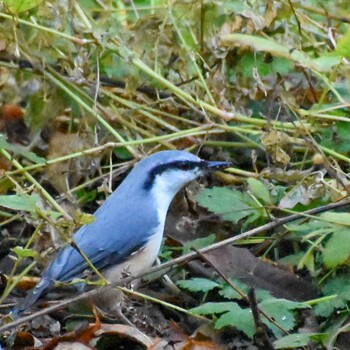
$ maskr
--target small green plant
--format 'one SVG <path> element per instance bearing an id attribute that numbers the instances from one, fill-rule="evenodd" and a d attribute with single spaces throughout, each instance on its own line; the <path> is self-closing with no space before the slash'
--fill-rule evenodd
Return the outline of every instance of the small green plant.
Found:
<path id="1" fill-rule="evenodd" d="M 289 242 L 295 247 L 277 258 L 273 257 L 276 261 L 294 266 L 298 270 L 306 269 L 319 286 L 320 298 L 302 302 L 274 298 L 269 292 L 257 289 L 258 308 L 262 313 L 262 319 L 275 339 L 274 345 L 276 349 L 291 348 L 306 346 L 310 340 L 327 346 L 333 345 L 340 326 L 349 315 L 350 288 L 349 277 L 346 269 L 350 256 L 350 214 L 346 212 L 336 212 L 328 211 L 315 216 L 306 216 L 302 219 L 283 227 L 283 242 Z M 236 224 L 243 222 L 242 230 L 253 223 L 260 222 L 264 223 L 268 217 L 273 218 L 272 210 L 276 209 L 282 203 L 287 203 L 288 191 L 293 191 L 295 187 L 291 189 L 278 187 L 255 179 L 248 179 L 247 184 L 247 191 L 243 192 L 235 189 L 223 188 L 204 189 L 197 197 L 198 203 L 223 219 Z M 231 326 L 244 333 L 246 337 L 253 339 L 255 332 L 255 327 L 253 315 L 247 300 L 230 286 L 220 281 L 214 281 L 203 278 L 194 278 L 177 282 L 179 286 L 194 293 L 199 293 L 203 295 L 203 303 L 190 311 L 211 317 L 215 328 L 219 329 L 224 327 Z M 320 324 L 321 333 L 299 333 L 297 329 L 299 320 L 299 310 L 310 308 Z M 249 287 L 236 279 L 234 283 L 245 295 Z M 280 232 L 275 232 L 279 234 L 273 242 L 273 246 L 278 247 L 281 242 Z M 311 208 L 317 199 L 309 199 Z M 265 253 L 266 256 L 271 255 L 269 248 Z M 271 194 L 279 192 L 278 196 Z M 293 205 L 299 205 L 297 200 Z"/>
<path id="2" fill-rule="evenodd" d="M 190 310 L 196 314 L 209 316 L 213 319 L 214 328 L 219 329 L 230 326 L 235 328 L 245 334 L 247 338 L 253 339 L 256 331 L 253 315 L 249 306 L 240 293 L 238 293 L 227 284 L 203 278 L 191 278 L 193 279 L 183 280 L 178 282 L 179 286 L 192 292 L 201 293 L 207 295 L 209 291 L 217 295 L 222 301 L 218 302 L 205 302 L 201 305 Z M 284 299 L 278 299 L 274 297 L 268 292 L 261 289 L 257 289 L 256 294 L 259 310 L 263 312 L 262 320 L 277 340 L 281 339 L 298 325 L 298 310 L 310 308 L 308 304 L 300 302 L 295 302 Z M 245 295 L 250 287 L 236 279 L 231 282 Z"/>

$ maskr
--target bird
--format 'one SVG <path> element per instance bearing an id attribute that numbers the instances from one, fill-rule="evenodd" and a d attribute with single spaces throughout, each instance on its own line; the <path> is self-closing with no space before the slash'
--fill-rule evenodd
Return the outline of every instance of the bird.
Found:
<path id="1" fill-rule="evenodd" d="M 55 281 L 68 282 L 80 277 L 89 267 L 87 260 L 111 283 L 119 283 L 126 274 L 133 276 L 141 274 L 149 269 L 157 258 L 162 242 L 166 217 L 171 201 L 180 189 L 203 173 L 227 168 L 231 163 L 223 161 L 206 161 L 186 151 L 178 150 L 163 150 L 155 153 L 139 161 L 113 193 L 103 203 L 94 214 L 94 221 L 83 226 L 72 236 L 72 244 L 68 244 L 62 247 L 42 274 L 41 278 L 36 286 L 32 289 L 27 294 L 11 312 L 15 319 L 24 311 L 34 304 L 46 292 L 53 288 Z"/>

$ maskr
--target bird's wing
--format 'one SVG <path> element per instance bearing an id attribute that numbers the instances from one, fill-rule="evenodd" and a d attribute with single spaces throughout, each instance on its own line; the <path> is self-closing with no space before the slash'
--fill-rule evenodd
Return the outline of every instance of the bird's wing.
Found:
<path id="1" fill-rule="evenodd" d="M 95 267 L 100 270 L 122 262 L 134 252 L 138 251 L 147 241 L 159 224 L 158 218 L 150 213 L 148 209 L 149 203 L 142 202 L 138 203 L 131 203 L 130 206 L 115 206 L 120 202 L 124 203 L 128 202 L 126 197 L 118 197 L 118 202 L 114 196 L 114 192 L 99 209 L 95 213 L 95 221 L 82 227 L 74 234 L 73 239 L 78 247 Z M 52 279 L 60 281 L 69 281 L 78 276 L 88 268 L 88 264 L 78 251 L 70 245 L 68 245 L 60 251 L 43 275 Z"/>
<path id="2" fill-rule="evenodd" d="M 85 232 L 79 233 L 79 235 L 74 237 L 76 244 L 93 266 L 100 271 L 108 267 L 122 262 L 134 252 L 139 250 L 144 245 L 145 241 L 135 240 L 125 240 L 124 238 L 120 237 L 112 239 L 106 239 L 103 241 L 97 238 L 96 240 L 82 240 L 81 236 L 91 233 L 92 227 L 86 226 L 82 228 Z M 44 277 L 64 282 L 68 282 L 75 278 L 80 276 L 89 266 L 85 258 L 72 245 L 68 245 L 61 250 L 59 252 L 44 273 Z"/>
<path id="3" fill-rule="evenodd" d="M 52 286 L 54 280 L 64 282 L 68 282 L 75 278 L 79 277 L 89 266 L 85 259 L 81 255 L 73 246 L 69 245 L 60 250 L 52 262 L 44 272 L 41 280 L 13 310 L 13 317 L 17 318 L 20 313 L 36 302 L 43 293 Z M 98 240 L 93 242 L 89 241 L 89 248 L 80 246 L 80 248 L 91 262 L 99 271 L 110 266 L 121 262 L 134 251 L 136 251 L 140 248 L 136 246 L 128 252 L 125 245 L 122 247 L 117 239 L 112 242 L 109 242 L 108 246 L 102 247 L 95 244 Z"/>

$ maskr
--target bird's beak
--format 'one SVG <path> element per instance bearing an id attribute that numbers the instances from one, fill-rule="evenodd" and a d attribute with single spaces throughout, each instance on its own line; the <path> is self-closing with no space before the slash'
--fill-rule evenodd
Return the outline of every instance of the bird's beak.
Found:
<path id="1" fill-rule="evenodd" d="M 209 170 L 215 171 L 225 169 L 231 166 L 232 164 L 231 162 L 213 161 L 205 161 L 206 165 L 205 167 L 208 171 Z"/>

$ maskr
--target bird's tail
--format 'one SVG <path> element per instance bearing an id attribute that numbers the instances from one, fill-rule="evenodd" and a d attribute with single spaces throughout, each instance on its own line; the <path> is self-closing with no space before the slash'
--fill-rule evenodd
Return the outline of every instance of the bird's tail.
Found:
<path id="1" fill-rule="evenodd" d="M 36 302 L 46 289 L 48 289 L 52 284 L 53 283 L 51 279 L 46 277 L 43 277 L 35 287 L 29 291 L 26 297 L 18 303 L 18 305 L 12 310 L 11 314 L 14 319 L 18 318 L 21 312 L 22 312 L 28 308 Z"/>

